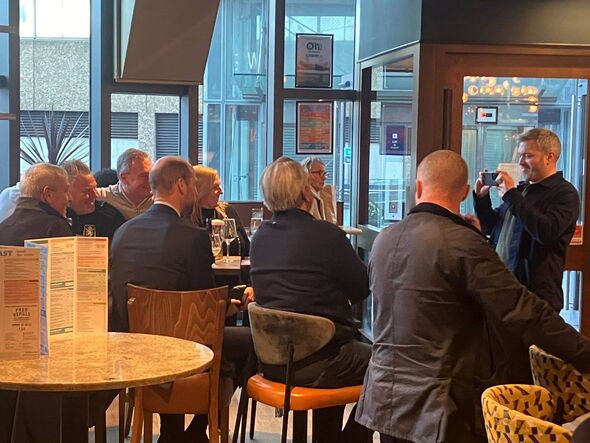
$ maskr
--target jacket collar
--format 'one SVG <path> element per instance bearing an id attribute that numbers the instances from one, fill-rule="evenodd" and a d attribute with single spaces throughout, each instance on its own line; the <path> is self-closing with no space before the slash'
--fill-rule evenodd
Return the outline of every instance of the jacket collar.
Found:
<path id="1" fill-rule="evenodd" d="M 523 188 L 528 186 L 552 188 L 556 187 L 560 183 L 564 180 L 562 171 L 558 171 L 554 174 L 553 174 L 539 182 L 533 184 L 528 181 L 523 181 L 519 182 L 519 188 Z"/>
<path id="2" fill-rule="evenodd" d="M 162 204 L 158 203 L 159 204 L 153 204 L 146 212 L 160 213 L 164 214 L 173 215 L 178 218 L 180 218 L 176 210 L 170 206 L 166 204 Z"/>
<path id="3" fill-rule="evenodd" d="M 287 218 L 304 218 L 302 219 L 309 218 L 314 219 L 314 217 L 308 212 L 302 209 L 296 208 L 291 208 L 284 211 L 278 211 L 273 213 L 272 220 L 276 221 Z"/>
<path id="4" fill-rule="evenodd" d="M 66 218 L 61 214 L 49 205 L 41 201 L 31 197 L 20 197 L 17 201 L 16 209 L 26 209 L 38 211 L 46 213 L 60 218 L 66 220 Z"/>
<path id="5" fill-rule="evenodd" d="M 453 223 L 461 225 L 468 228 L 472 230 L 480 235 L 485 238 L 483 234 L 470 223 L 465 220 L 461 217 L 445 208 L 439 205 L 432 203 L 420 203 L 411 210 L 408 215 L 416 213 L 428 213 L 450 219 Z"/>

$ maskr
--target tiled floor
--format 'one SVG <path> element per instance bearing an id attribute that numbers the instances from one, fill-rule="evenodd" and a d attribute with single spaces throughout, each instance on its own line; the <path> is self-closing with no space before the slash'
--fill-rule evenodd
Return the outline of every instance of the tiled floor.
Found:
<path id="1" fill-rule="evenodd" d="M 280 436 L 282 419 L 275 417 L 274 408 L 259 404 L 257 407 L 255 433 L 253 441 L 246 435 L 246 442 L 269 443 L 275 443 L 280 441 Z M 109 427 L 108 438 L 108 443 L 118 443 L 118 400 L 115 400 L 107 412 L 107 424 Z M 234 394 L 231 405 L 230 414 L 230 441 L 232 436 L 239 397 L 239 391 Z M 154 433 L 157 433 L 157 428 L 159 425 L 158 415 L 154 415 Z M 373 437 L 375 443 L 379 441 L 377 434 Z M 349 406 L 346 411 L 345 418 L 347 417 L 351 407 Z M 311 436 L 311 423 L 309 423 L 309 428 L 308 435 Z M 94 443 L 92 432 L 90 441 Z M 291 434 L 291 427 L 289 427 L 289 437 Z M 187 422 L 191 419 L 187 416 Z M 155 443 L 158 437 L 154 437 Z M 311 437 L 308 437 L 308 441 L 311 441 Z"/>

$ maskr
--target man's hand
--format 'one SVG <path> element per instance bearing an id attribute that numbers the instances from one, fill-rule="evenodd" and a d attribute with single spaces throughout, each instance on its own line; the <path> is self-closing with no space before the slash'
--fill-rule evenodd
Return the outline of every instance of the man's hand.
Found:
<path id="1" fill-rule="evenodd" d="M 248 286 L 244 291 L 242 298 L 242 309 L 243 309 L 247 308 L 248 304 L 255 301 L 255 294 L 253 288 L 254 287 Z"/>
<path id="2" fill-rule="evenodd" d="M 474 187 L 474 191 L 477 197 L 481 198 L 484 197 L 489 194 L 489 192 L 490 186 L 486 185 L 484 185 L 483 180 L 483 172 L 488 172 L 484 170 L 485 171 L 480 171 L 479 174 L 478 178 L 475 183 Z"/>
<path id="3" fill-rule="evenodd" d="M 466 215 L 462 215 L 462 218 L 473 226 L 479 231 L 481 232 L 481 225 L 479 219 L 473 214 L 464 214 Z"/>
<path id="4" fill-rule="evenodd" d="M 501 198 L 509 189 L 515 188 L 515 184 L 512 178 L 507 172 L 503 171 L 498 171 L 499 174 L 497 179 L 498 187 L 498 191 Z"/>
<path id="5" fill-rule="evenodd" d="M 241 300 L 234 299 L 230 299 L 230 302 L 227 307 L 226 313 L 226 317 L 230 317 L 236 315 L 241 309 L 242 304 Z"/>

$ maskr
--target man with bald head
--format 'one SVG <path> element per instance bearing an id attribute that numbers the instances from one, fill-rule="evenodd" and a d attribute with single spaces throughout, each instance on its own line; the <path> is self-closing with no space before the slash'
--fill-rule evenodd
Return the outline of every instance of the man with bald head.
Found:
<path id="1" fill-rule="evenodd" d="M 499 324 L 510 333 L 510 340 L 520 340 L 527 346 L 534 344 L 572 364 L 582 372 L 590 372 L 590 343 L 562 320 L 549 305 L 524 287 L 504 265 L 476 227 L 475 219 L 460 216 L 459 208 L 469 191 L 466 162 L 457 154 L 446 149 L 429 154 L 418 167 L 416 185 L 416 205 L 405 219 L 383 230 L 376 239 L 371 252 L 369 274 L 375 309 L 373 349 L 356 415 L 357 422 L 381 433 L 381 443 L 469 443 L 486 441 L 479 398 L 485 387 L 512 381 L 501 377 L 489 341 L 489 320 Z"/>

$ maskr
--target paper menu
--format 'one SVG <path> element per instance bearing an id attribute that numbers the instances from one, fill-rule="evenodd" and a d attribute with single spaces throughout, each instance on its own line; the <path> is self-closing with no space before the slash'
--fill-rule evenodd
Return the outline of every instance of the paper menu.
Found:
<path id="1" fill-rule="evenodd" d="M 108 321 L 108 237 L 58 237 L 54 238 L 27 240 L 24 246 L 39 249 L 45 261 L 41 274 L 47 285 L 47 301 L 46 305 L 47 323 L 47 334 L 44 342 L 49 344 L 47 338 L 75 332 L 107 332 Z"/>
<path id="2" fill-rule="evenodd" d="M 42 308 L 42 282 L 40 270 L 40 251 L 19 247 L 7 247 L 1 246 L 0 251 L 0 359 L 34 357 L 39 356 L 40 350 L 42 316 L 44 312 Z"/>

